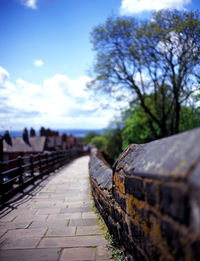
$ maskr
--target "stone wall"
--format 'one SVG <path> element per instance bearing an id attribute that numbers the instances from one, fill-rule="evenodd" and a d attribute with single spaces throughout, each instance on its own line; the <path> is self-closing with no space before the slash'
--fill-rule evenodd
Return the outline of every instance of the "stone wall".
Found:
<path id="1" fill-rule="evenodd" d="M 110 232 L 123 246 L 130 260 L 153 260 L 187 261 L 200 260 L 200 128 L 197 129 L 155 141 L 142 145 L 131 145 L 125 150 L 111 169 L 107 166 L 95 155 L 92 154 L 89 167 L 92 192 L 96 206 L 104 219 Z"/>

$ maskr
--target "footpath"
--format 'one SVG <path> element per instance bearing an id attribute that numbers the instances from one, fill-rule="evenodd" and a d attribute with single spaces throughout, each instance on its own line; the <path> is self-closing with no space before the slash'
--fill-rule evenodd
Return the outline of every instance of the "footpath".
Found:
<path id="1" fill-rule="evenodd" d="M 92 202 L 90 194 L 90 189 L 88 171 L 88 165 L 89 157 L 85 156 L 75 160 L 60 170 L 41 182 L 38 186 L 19 200 L 13 202 L 7 207 L 0 212 L 0 261 L 55 261 L 88 260 L 109 260 L 109 253 L 106 247 L 107 242 L 102 234 L 97 222 L 96 215 L 92 210 Z"/>

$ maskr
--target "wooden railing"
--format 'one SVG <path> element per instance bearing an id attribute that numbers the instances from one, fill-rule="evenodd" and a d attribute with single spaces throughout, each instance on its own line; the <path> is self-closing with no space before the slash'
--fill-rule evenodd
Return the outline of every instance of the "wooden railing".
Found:
<path id="1" fill-rule="evenodd" d="M 80 156 L 83 155 L 83 151 L 79 149 L 72 149 L 70 150 L 53 152 L 33 155 L 20 157 L 8 161 L 0 162 L 0 208 L 4 207 L 6 202 L 16 194 L 19 192 L 23 193 L 25 188 L 29 185 L 34 183 L 38 179 L 53 172 L 61 167 L 67 163 L 71 160 Z"/>

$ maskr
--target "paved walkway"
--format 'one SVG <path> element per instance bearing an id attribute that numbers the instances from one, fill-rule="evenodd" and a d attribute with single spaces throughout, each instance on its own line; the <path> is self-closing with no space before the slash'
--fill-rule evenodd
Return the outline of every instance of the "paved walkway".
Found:
<path id="1" fill-rule="evenodd" d="M 0 261 L 57 261 L 80 260 L 109 260 L 109 254 L 105 246 L 107 242 L 99 229 L 96 217 L 91 208 L 92 204 L 90 197 L 90 192 L 88 172 L 88 163 L 89 157 L 82 157 L 75 160 L 60 171 L 40 183 L 33 191 L 16 202 L 12 203 L 10 207 L 3 210 L 0 214 Z"/>

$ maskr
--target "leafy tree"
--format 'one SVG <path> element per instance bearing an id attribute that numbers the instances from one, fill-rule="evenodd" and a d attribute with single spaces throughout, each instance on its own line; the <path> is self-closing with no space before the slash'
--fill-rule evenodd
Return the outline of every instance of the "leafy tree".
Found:
<path id="1" fill-rule="evenodd" d="M 152 134 L 150 126 L 148 117 L 144 112 L 141 106 L 137 105 L 123 112 L 125 120 L 124 121 L 124 127 L 122 131 L 122 141 L 123 145 L 122 148 L 125 149 L 129 144 L 133 143 L 140 144 L 148 142 L 154 140 L 154 136 Z M 191 106 L 183 106 L 181 107 L 180 118 L 179 130 L 184 131 L 195 128 L 200 126 L 200 107 L 196 108 L 194 106 L 190 105 Z M 157 126 L 157 133 L 159 133 L 159 130 Z"/>
<path id="2" fill-rule="evenodd" d="M 90 145 L 91 144 L 93 145 L 101 151 L 105 151 L 106 149 L 106 138 L 102 135 L 98 136 L 93 137 L 90 141 Z"/>
<path id="3" fill-rule="evenodd" d="M 92 132 L 88 132 L 84 137 L 83 140 L 83 144 L 86 145 L 91 143 L 91 141 L 94 137 L 98 136 L 98 134 L 94 132 L 90 131 Z"/>
<path id="4" fill-rule="evenodd" d="M 122 151 L 122 139 L 121 130 L 119 129 L 114 129 L 116 130 L 112 130 L 112 133 L 111 131 L 108 141 L 107 139 L 106 149 L 106 153 L 109 163 L 113 164 L 116 159 L 118 158 Z"/>
<path id="5" fill-rule="evenodd" d="M 138 105 L 133 108 L 128 109 L 124 112 L 125 116 L 124 124 L 124 128 L 122 131 L 122 148 L 125 149 L 130 143 L 140 144 L 148 142 L 154 139 L 154 137 L 149 126 L 148 119 L 148 118 L 141 107 L 141 106 Z"/>
<path id="6" fill-rule="evenodd" d="M 193 106 L 187 107 L 186 106 L 181 108 L 180 119 L 180 131 L 184 131 L 192 129 L 200 126 L 200 106 L 199 108 L 191 107 Z"/>
<path id="7" fill-rule="evenodd" d="M 106 139 L 106 147 L 104 153 L 107 161 L 112 165 L 121 153 L 122 151 L 122 131 L 124 123 L 122 118 L 113 121 L 110 123 L 104 135 L 104 136 Z"/>
<path id="8" fill-rule="evenodd" d="M 139 20 L 132 17 L 109 17 L 106 22 L 96 27 L 91 34 L 93 46 L 97 54 L 94 69 L 96 78 L 88 84 L 88 87 L 97 90 L 101 90 L 110 94 L 115 94 L 121 88 L 121 96 L 127 91 L 132 98 L 132 104 L 138 103 L 146 116 L 146 121 L 155 139 L 180 132 L 180 116 L 182 106 L 186 106 L 186 103 L 194 92 L 199 91 L 200 51 L 200 21 L 198 12 L 189 12 L 173 10 L 163 10 L 153 14 L 152 20 Z"/>

